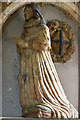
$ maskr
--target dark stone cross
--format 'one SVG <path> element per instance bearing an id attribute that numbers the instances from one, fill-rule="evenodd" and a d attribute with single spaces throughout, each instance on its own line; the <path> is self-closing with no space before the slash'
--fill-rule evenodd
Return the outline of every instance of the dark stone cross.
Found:
<path id="1" fill-rule="evenodd" d="M 63 32 L 61 28 L 60 30 L 60 34 L 59 37 L 60 35 L 60 40 L 53 40 L 54 43 L 59 43 L 60 44 L 59 49 L 59 55 L 63 54 L 62 53 L 63 46 L 64 44 L 68 44 L 69 42 L 63 39 Z"/>

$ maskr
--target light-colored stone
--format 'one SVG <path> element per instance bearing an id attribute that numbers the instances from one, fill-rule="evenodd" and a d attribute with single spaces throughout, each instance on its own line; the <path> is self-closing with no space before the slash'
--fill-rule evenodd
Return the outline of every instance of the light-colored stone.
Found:
<path id="1" fill-rule="evenodd" d="M 3 34 L 3 116 L 21 116 L 21 108 L 19 102 L 19 94 L 18 83 L 17 78 L 19 70 L 19 55 L 16 50 L 16 46 L 14 42 L 12 41 L 11 36 L 15 34 L 19 36 L 20 36 L 23 30 L 24 19 L 23 18 L 23 12 L 24 11 L 20 10 L 10 18 L 7 22 L 7 24 L 5 24 Z M 61 78 L 61 82 L 70 102 L 77 108 L 78 108 L 78 74 L 77 52 L 76 50 L 76 52 L 73 59 L 68 62 L 69 63 L 63 64 L 56 64 L 59 75 Z M 46 21 L 52 19 L 52 18 L 56 19 L 63 20 L 71 24 L 76 33 L 76 37 L 77 35 L 77 27 L 74 22 L 66 17 L 63 12 L 59 10 L 54 7 L 52 7 L 48 6 L 43 8 L 42 12 Z M 76 96 L 77 99 L 75 101 L 74 97 Z M 74 74 L 70 75 L 70 74 L 72 70 L 72 73 Z M 68 80 L 69 74 L 70 76 L 70 78 Z M 77 88 L 75 90 L 73 92 L 74 88 Z M 11 88 L 10 92 L 9 89 L 9 88 Z M 70 86 L 70 87 L 67 86 L 71 85 Z M 74 92 L 75 92 L 75 94 L 74 96 Z M 72 66 L 75 65 L 74 67 Z M 75 73 L 74 71 L 75 68 Z M 64 75 L 63 73 L 64 70 Z M 66 73 L 67 71 L 67 75 Z M 72 84 L 73 82 L 74 84 Z M 72 86 L 74 85 L 74 87 Z M 70 90 L 71 88 L 71 92 Z M 73 97 L 72 95 L 73 93 Z M 54 12 L 51 12 L 52 11 Z"/>

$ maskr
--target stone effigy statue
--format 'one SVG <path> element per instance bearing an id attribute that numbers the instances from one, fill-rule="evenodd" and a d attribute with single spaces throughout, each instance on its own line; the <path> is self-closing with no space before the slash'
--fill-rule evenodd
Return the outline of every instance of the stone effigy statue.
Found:
<path id="1" fill-rule="evenodd" d="M 32 117 L 51 118 L 78 118 L 78 113 L 76 110 L 69 101 L 68 101 L 60 82 L 59 78 L 54 65 L 50 54 L 51 44 L 50 38 L 49 29 L 46 25 L 46 24 L 42 15 L 41 16 L 40 7 L 36 4 L 32 3 L 27 5 L 24 10 L 25 22 L 24 27 L 24 31 L 20 39 L 18 36 L 13 36 L 13 40 L 14 40 L 17 46 L 18 51 L 21 55 L 21 59 L 20 70 L 18 78 L 19 85 L 20 91 L 20 101 L 22 109 L 22 116 L 25 117 Z"/>

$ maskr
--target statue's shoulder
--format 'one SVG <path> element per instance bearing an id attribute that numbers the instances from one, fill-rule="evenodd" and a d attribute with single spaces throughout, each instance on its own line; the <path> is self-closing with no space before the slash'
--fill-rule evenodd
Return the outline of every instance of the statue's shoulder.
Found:
<path id="1" fill-rule="evenodd" d="M 44 24 L 42 24 L 41 26 L 40 24 L 40 29 L 43 30 L 49 30 L 48 26 Z"/>
<path id="2" fill-rule="evenodd" d="M 47 25 L 42 24 L 42 26 L 41 24 L 39 28 L 39 32 L 42 36 L 42 33 L 44 35 L 45 33 L 45 35 L 49 34 L 49 27 L 48 29 Z"/>
<path id="3" fill-rule="evenodd" d="M 40 40 L 43 36 L 43 40 L 44 39 L 49 41 L 50 40 L 50 36 L 49 29 L 47 26 L 48 25 L 42 25 L 40 26 L 39 35 Z"/>

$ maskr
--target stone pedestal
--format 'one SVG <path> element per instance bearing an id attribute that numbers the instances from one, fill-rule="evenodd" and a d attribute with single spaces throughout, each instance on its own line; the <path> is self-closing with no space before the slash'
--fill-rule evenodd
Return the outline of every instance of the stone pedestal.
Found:
<path id="1" fill-rule="evenodd" d="M 49 119 L 39 118 L 4 118 L 0 119 L 1 120 L 53 120 L 53 119 Z M 60 119 L 54 119 L 54 120 L 58 120 Z M 75 120 L 77 120 L 79 119 L 75 119 Z M 63 119 L 62 119 L 61 120 L 65 120 Z M 74 120 L 74 119 L 70 119 L 73 120 Z M 66 120 L 68 120 L 67 118 Z"/>

